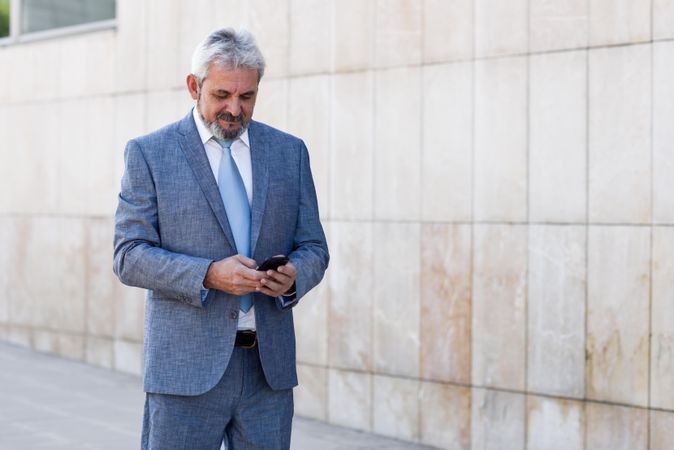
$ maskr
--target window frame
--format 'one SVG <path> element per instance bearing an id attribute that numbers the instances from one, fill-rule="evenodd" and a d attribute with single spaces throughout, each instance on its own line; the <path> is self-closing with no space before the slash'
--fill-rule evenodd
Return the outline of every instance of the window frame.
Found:
<path id="1" fill-rule="evenodd" d="M 25 33 L 20 33 L 21 23 L 22 6 L 21 4 L 22 0 L 9 0 L 10 4 L 10 32 L 9 36 L 0 38 L 0 47 L 11 45 L 50 39 L 77 34 L 113 29 L 117 28 L 117 0 L 115 0 L 115 18 L 84 23 L 75 25 Z"/>

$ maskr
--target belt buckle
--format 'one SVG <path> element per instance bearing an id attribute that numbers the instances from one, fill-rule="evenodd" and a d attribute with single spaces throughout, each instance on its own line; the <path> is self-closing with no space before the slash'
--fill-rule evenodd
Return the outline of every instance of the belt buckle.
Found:
<path id="1" fill-rule="evenodd" d="M 251 349 L 255 347 L 257 342 L 257 337 L 255 332 L 251 331 L 243 331 L 242 334 L 247 335 L 253 335 L 253 342 L 249 345 L 244 345 L 240 346 L 241 348 L 246 349 Z"/>

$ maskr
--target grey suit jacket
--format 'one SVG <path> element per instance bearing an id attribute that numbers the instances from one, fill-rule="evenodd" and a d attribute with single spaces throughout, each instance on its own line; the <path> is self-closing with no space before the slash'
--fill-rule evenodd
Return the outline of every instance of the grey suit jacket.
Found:
<path id="1" fill-rule="evenodd" d="M 237 297 L 220 291 L 203 289 L 203 280 L 211 262 L 236 254 L 235 243 L 218 189 L 191 112 L 184 119 L 145 136 L 130 140 L 125 151 L 125 167 L 115 220 L 114 255 L 114 272 L 124 284 L 148 289 L 145 311 L 144 358 L 144 389 L 148 392 L 184 395 L 198 395 L 212 389 L 224 373 L 233 349 L 238 320 L 239 301 Z M 329 255 L 319 216 L 307 149 L 301 140 L 258 122 L 251 121 L 249 128 L 253 182 L 251 237 L 252 256 L 258 263 L 275 254 L 287 254 L 297 269 L 295 301 L 287 302 L 256 293 L 254 299 L 260 359 L 268 383 L 274 389 L 286 389 L 296 385 L 295 342 L 292 308 L 311 289 L 319 283 L 328 265 Z"/>

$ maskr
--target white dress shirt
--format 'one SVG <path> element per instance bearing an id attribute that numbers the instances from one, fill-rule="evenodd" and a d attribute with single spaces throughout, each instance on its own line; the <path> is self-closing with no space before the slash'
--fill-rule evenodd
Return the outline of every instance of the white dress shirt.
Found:
<path id="1" fill-rule="evenodd" d="M 246 130 L 240 137 L 233 141 L 231 148 L 232 157 L 237 166 L 245 187 L 249 203 L 252 204 L 252 194 L 253 190 L 252 179 L 252 167 L 248 131 Z M 195 106 L 193 109 L 193 115 L 197 128 L 199 134 L 206 151 L 207 157 L 215 179 L 217 184 L 219 167 L 223 152 L 210 130 L 205 126 Z M 238 323 L 238 329 L 255 330 L 255 310 L 254 305 L 246 312 L 239 310 Z"/>

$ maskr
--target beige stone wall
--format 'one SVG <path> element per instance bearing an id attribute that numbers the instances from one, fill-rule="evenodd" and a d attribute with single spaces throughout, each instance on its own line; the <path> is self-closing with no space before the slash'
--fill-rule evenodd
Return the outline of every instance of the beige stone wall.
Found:
<path id="1" fill-rule="evenodd" d="M 256 118 L 304 137 L 310 149 L 320 204 L 333 258 L 326 280 L 296 308 L 301 386 L 296 392 L 297 414 L 449 449 L 674 449 L 674 125 L 674 0 L 272 0 L 238 1 L 118 0 L 118 29 L 0 48 L 0 339 L 134 373 L 141 371 L 142 291 L 121 287 L 111 274 L 112 221 L 126 140 L 184 116 L 191 103 L 183 85 L 192 49 L 208 30 L 224 24 L 245 25 L 256 34 L 270 67 L 262 84 Z"/>

